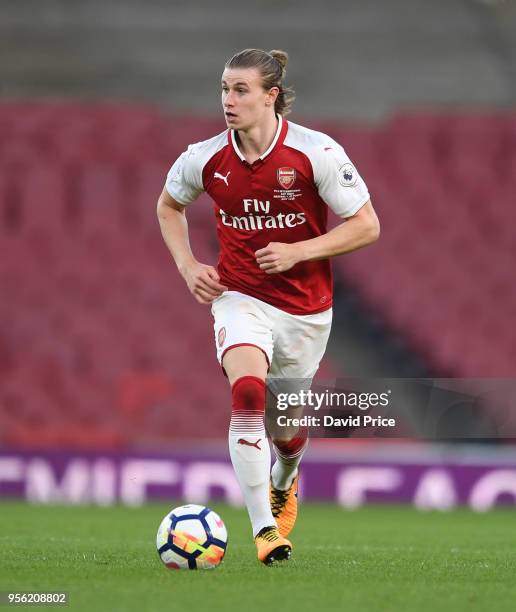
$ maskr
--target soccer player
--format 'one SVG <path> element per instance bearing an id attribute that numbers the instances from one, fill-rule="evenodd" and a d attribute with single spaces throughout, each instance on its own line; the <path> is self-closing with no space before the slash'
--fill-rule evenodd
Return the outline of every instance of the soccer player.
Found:
<path id="1" fill-rule="evenodd" d="M 356 250 L 377 240 L 380 228 L 366 185 L 340 145 L 328 136 L 285 120 L 295 95 L 283 84 L 288 57 L 286 52 L 247 49 L 236 54 L 226 63 L 222 76 L 222 105 L 228 130 L 208 140 L 190 145 L 171 167 L 157 209 L 162 235 L 191 293 L 200 304 L 211 304 L 218 359 L 231 387 L 232 406 L 229 430 L 229 452 L 250 518 L 259 560 L 267 564 L 289 558 L 293 544 L 286 538 L 294 524 L 297 513 L 298 466 L 307 445 L 307 435 L 301 430 L 292 437 L 272 438 L 276 459 L 271 471 L 271 455 L 264 424 L 267 379 L 312 379 L 326 348 L 332 320 L 332 280 L 329 258 Z M 204 190 L 213 198 L 220 252 L 217 267 L 197 261 L 190 247 L 185 211 Z M 343 219 L 342 223 L 327 233 L 327 206 Z"/>

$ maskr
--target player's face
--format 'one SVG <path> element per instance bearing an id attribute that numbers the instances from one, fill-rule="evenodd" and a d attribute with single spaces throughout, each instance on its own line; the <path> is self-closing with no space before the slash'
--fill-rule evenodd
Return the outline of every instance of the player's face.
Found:
<path id="1" fill-rule="evenodd" d="M 255 68 L 240 68 L 238 69 L 225 69 L 222 78 L 222 104 L 226 121 L 228 127 L 239 130 L 245 130 L 260 124 L 264 117 L 274 109 L 274 103 L 277 87 L 265 92 L 262 86 L 260 72 Z"/>

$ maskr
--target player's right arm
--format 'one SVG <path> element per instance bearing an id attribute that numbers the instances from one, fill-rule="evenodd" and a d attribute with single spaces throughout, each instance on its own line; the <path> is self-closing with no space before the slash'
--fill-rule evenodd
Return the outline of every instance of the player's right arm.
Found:
<path id="1" fill-rule="evenodd" d="M 190 291 L 199 303 L 208 304 L 228 289 L 219 283 L 219 275 L 213 266 L 200 263 L 195 259 L 190 246 L 186 216 L 185 211 L 186 207 L 178 202 L 170 195 L 165 187 L 159 198 L 157 206 L 157 214 L 163 238 L 177 266 L 178 270 L 184 279 Z"/>

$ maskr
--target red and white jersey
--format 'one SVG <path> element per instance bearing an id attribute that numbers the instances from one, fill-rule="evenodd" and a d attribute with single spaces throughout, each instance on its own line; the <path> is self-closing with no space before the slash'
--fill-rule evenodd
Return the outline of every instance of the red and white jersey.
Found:
<path id="1" fill-rule="evenodd" d="M 177 160 L 168 173 L 166 184 L 167 191 L 180 204 L 189 205 L 205 190 L 213 199 L 220 249 L 217 269 L 222 283 L 230 289 L 252 296 L 292 314 L 299 315 L 313 314 L 330 308 L 332 303 L 332 279 L 329 259 L 299 263 L 286 272 L 269 275 L 259 269 L 254 252 L 273 242 L 292 243 L 313 238 L 326 233 L 327 205 L 340 217 L 353 216 L 370 198 L 367 187 L 341 146 L 327 135 L 287 121 L 278 115 L 279 122 L 274 140 L 268 150 L 252 165 L 247 162 L 239 149 L 234 130 L 228 130 L 208 140 L 191 145 Z"/>

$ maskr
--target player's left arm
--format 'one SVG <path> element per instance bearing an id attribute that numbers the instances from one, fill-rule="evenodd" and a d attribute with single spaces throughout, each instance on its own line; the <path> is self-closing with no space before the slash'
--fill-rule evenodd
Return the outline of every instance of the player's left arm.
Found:
<path id="1" fill-rule="evenodd" d="M 380 236 L 380 226 L 378 218 L 370 199 L 354 214 L 325 234 L 311 239 L 288 244 L 284 243 L 272 242 L 255 253 L 256 260 L 260 268 L 268 274 L 272 274 L 287 271 L 299 262 L 319 260 L 351 252 L 375 242 Z"/>

